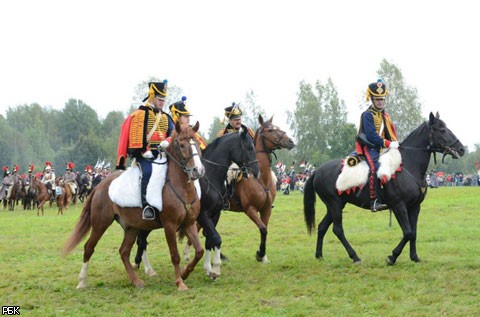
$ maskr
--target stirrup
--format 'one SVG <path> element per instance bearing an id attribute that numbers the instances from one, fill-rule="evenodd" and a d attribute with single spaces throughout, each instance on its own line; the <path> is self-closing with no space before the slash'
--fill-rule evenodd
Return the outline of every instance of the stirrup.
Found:
<path id="1" fill-rule="evenodd" d="M 390 208 L 385 204 L 381 202 L 377 199 L 375 199 L 371 204 L 371 211 L 373 212 L 385 210 Z"/>
<path id="2" fill-rule="evenodd" d="M 155 218 L 155 211 L 154 207 L 148 205 L 143 209 L 142 214 L 142 219 L 145 220 L 154 220 Z"/>

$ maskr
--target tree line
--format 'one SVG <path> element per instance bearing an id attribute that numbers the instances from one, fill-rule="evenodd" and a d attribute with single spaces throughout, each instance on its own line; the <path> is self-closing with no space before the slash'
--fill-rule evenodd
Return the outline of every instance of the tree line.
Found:
<path id="1" fill-rule="evenodd" d="M 34 163 L 36 171 L 42 170 L 46 161 L 51 161 L 57 170 L 63 172 L 68 161 L 76 163 L 76 170 L 83 171 L 86 165 L 92 165 L 99 159 L 111 163 L 111 167 L 115 166 L 119 128 L 127 115 L 117 111 L 109 112 L 105 118 L 101 119 L 92 107 L 77 99 L 69 99 L 62 110 L 57 110 L 34 103 L 29 105 L 21 105 L 7 109 L 5 117 L 0 114 L 0 165 L 11 168 L 14 164 L 19 165 L 21 173 L 25 173 L 30 163 Z M 305 161 L 317 166 L 328 160 L 344 157 L 354 150 L 355 137 L 358 129 L 354 124 L 347 122 L 347 108 L 345 102 L 340 97 L 332 79 L 328 79 L 324 84 L 318 81 L 314 84 L 303 81 L 299 83 L 295 107 L 287 113 L 291 136 L 296 140 L 296 146 L 292 151 L 278 150 L 276 159 L 289 166 L 295 166 L 300 172 L 299 163 Z M 426 119 L 421 116 L 422 104 L 418 101 L 417 90 L 405 83 L 400 68 L 383 59 L 377 72 L 379 78 L 388 84 L 390 94 L 387 100 L 387 111 L 395 123 L 400 141 L 404 139 L 409 133 Z M 450 173 L 461 172 L 466 173 L 475 171 L 474 162 L 480 160 L 480 145 L 476 145 L 475 151 L 469 153 L 460 160 L 451 160 L 445 165 L 439 162 L 436 169 Z M 244 113 L 243 122 L 254 130 L 258 127 L 258 114 L 265 116 L 265 110 L 257 103 L 255 93 L 249 90 L 241 104 Z M 157 77 L 151 77 L 139 84 L 133 97 L 130 112 L 134 110 L 144 97 L 145 93 L 144 89 L 149 81 L 158 81 Z M 212 141 L 223 125 L 222 118 L 215 117 L 205 136 L 208 142 Z M 179 100 L 183 93 L 181 87 L 169 87 L 169 101 Z"/>

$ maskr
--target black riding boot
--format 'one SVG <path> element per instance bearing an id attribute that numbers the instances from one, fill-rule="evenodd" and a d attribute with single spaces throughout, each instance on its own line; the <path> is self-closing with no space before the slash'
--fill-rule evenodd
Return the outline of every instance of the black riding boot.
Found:
<path id="1" fill-rule="evenodd" d="M 372 200 L 371 201 L 371 211 L 374 212 L 389 209 L 389 208 L 386 204 L 382 202 L 379 194 L 381 190 L 380 187 L 379 183 L 379 179 L 375 177 L 375 190 L 376 198 Z"/>
<path id="2" fill-rule="evenodd" d="M 147 220 L 154 220 L 155 216 L 155 212 L 154 207 L 151 206 L 147 203 L 146 198 L 146 192 L 148 183 L 143 181 L 143 179 L 142 178 L 141 187 L 141 198 L 143 210 L 142 213 L 142 219 Z"/>

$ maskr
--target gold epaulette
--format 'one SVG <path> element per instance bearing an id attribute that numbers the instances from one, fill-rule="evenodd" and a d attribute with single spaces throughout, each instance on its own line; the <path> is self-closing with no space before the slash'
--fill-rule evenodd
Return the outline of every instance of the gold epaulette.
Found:
<path id="1" fill-rule="evenodd" d="M 144 129 L 145 118 L 146 112 L 142 110 L 136 110 L 132 115 L 133 117 L 131 121 L 129 137 L 129 141 L 128 148 L 131 149 L 140 149 L 144 147 L 143 141 Z"/>

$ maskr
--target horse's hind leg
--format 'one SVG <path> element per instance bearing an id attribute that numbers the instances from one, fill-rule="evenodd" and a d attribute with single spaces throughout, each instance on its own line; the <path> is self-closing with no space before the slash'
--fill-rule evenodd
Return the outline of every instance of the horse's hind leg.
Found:
<path id="1" fill-rule="evenodd" d="M 172 263 L 174 267 L 175 275 L 175 281 L 177 288 L 177 290 L 181 291 L 188 290 L 188 288 L 185 284 L 182 278 L 180 268 L 180 257 L 176 240 L 176 231 L 175 224 L 169 223 L 164 225 L 164 230 L 170 253 Z"/>
<path id="2" fill-rule="evenodd" d="M 187 228 L 186 229 L 186 234 L 188 238 L 192 243 L 195 250 L 195 255 L 193 260 L 186 265 L 181 274 L 181 276 L 184 280 L 188 278 L 189 274 L 193 271 L 195 267 L 202 257 L 204 252 L 200 242 L 197 228 L 195 223 Z"/>
<path id="3" fill-rule="evenodd" d="M 323 219 L 322 220 L 319 224 L 317 230 L 317 239 L 316 252 L 315 256 L 318 260 L 323 258 L 323 245 L 324 237 L 328 229 L 332 223 L 333 221 L 331 215 L 327 212 Z"/>
<path id="4" fill-rule="evenodd" d="M 147 254 L 147 239 L 151 231 L 140 231 L 137 237 L 137 252 L 135 258 L 135 262 L 133 265 L 133 267 L 138 270 L 143 259 L 145 273 L 149 276 L 154 276 L 158 274 L 153 270 L 153 269 L 149 262 Z"/>
<path id="5" fill-rule="evenodd" d="M 266 252 L 266 243 L 268 232 L 266 224 L 259 218 L 254 206 L 248 206 L 245 212 L 250 219 L 256 224 L 259 230 L 261 239 L 259 249 L 256 253 L 256 260 L 260 262 L 266 263 L 270 263 L 267 257 Z M 264 211 L 264 213 L 266 218 L 269 218 L 271 213 L 271 207 Z M 268 224 L 268 219 L 267 222 Z"/>
<path id="6" fill-rule="evenodd" d="M 79 274 L 79 280 L 78 284 L 76 288 L 79 289 L 85 288 L 87 285 L 87 271 L 90 259 L 94 252 L 95 247 L 100 239 L 103 235 L 106 230 L 111 224 L 113 220 L 106 223 L 102 225 L 97 227 L 93 226 L 92 227 L 89 239 L 87 241 L 84 246 L 84 251 L 82 267 Z"/>
<path id="7" fill-rule="evenodd" d="M 353 261 L 354 263 L 358 263 L 362 261 L 361 260 L 357 255 L 355 251 L 347 240 L 345 236 L 342 221 L 342 209 L 334 208 L 336 209 L 329 209 L 332 207 L 327 207 L 329 208 L 328 212 L 331 214 L 333 222 L 333 231 L 334 233 L 341 242 L 344 247 L 346 250 L 349 256 Z M 336 211 L 331 211 L 334 210 Z"/>
<path id="8" fill-rule="evenodd" d="M 133 229 L 126 229 L 124 233 L 124 239 L 120 247 L 119 251 L 121 259 L 125 267 L 129 279 L 134 286 L 140 288 L 144 286 L 144 282 L 137 277 L 132 266 L 130 262 L 130 255 L 132 247 L 134 244 L 138 235 L 138 231 Z"/>

